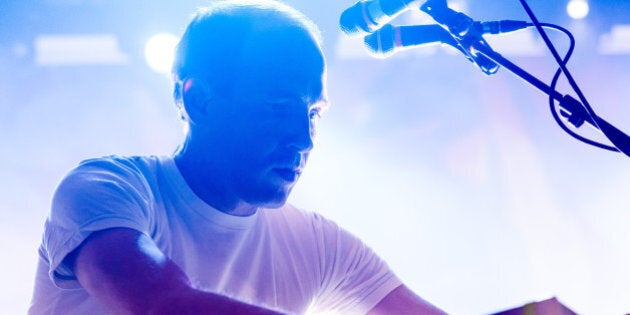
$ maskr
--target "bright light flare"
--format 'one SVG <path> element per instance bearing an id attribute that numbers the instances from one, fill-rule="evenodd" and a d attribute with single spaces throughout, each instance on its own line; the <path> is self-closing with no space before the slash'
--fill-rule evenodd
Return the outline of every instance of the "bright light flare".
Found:
<path id="1" fill-rule="evenodd" d="M 570 0 L 567 5 L 567 13 L 571 18 L 576 19 L 581 19 L 585 18 L 588 14 L 590 9 L 588 2 L 585 0 Z"/>
<path id="2" fill-rule="evenodd" d="M 161 33 L 153 36 L 148 40 L 145 46 L 145 57 L 148 64 L 153 70 L 159 73 L 169 73 L 171 69 L 175 53 L 175 48 L 178 42 L 178 38 L 174 35 L 167 33 Z"/>

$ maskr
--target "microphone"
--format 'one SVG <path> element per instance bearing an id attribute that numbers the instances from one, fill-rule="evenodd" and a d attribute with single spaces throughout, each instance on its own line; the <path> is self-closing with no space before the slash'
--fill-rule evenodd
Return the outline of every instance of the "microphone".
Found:
<path id="1" fill-rule="evenodd" d="M 356 34 L 362 34 L 374 32 L 386 24 L 409 7 L 413 3 L 417 0 L 361 0 L 349 8 L 342 12 L 340 19 L 340 27 L 343 32 L 349 35 Z"/>
<path id="2" fill-rule="evenodd" d="M 379 30 L 369 35 L 365 36 L 364 42 L 371 54 L 380 58 L 386 58 L 401 50 L 408 47 L 412 47 L 435 43 L 447 44 L 462 50 L 453 36 L 445 29 L 438 25 L 395 26 L 388 24 Z M 479 34 L 499 34 L 511 32 L 526 28 L 533 24 L 524 21 L 506 20 L 501 21 L 479 22 L 475 22 L 470 26 Z"/>
<path id="3" fill-rule="evenodd" d="M 379 30 L 369 35 L 365 36 L 364 42 L 371 54 L 376 57 L 382 58 L 386 58 L 407 47 L 413 47 L 427 44 L 438 43 L 442 43 L 451 45 L 457 47 L 457 44 L 450 33 L 438 25 L 399 26 L 394 26 L 387 24 Z"/>

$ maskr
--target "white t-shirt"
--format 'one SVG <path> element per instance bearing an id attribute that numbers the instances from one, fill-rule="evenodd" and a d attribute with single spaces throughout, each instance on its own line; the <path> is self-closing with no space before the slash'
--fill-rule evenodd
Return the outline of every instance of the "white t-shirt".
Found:
<path id="1" fill-rule="evenodd" d="M 228 215 L 209 206 L 196 196 L 184 180 L 171 157 L 111 157 L 87 160 L 69 174 L 58 187 L 45 228 L 40 254 L 33 299 L 29 314 L 107 314 L 106 310 L 83 290 L 70 269 L 62 263 L 65 256 L 78 246 L 92 232 L 114 227 L 124 227 L 137 230 L 150 236 L 161 250 L 183 270 L 197 288 L 233 297 L 245 302 L 274 308 L 296 314 L 326 312 L 345 314 L 364 314 L 401 283 L 388 268 L 384 262 L 359 240 L 332 222 L 317 214 L 300 210 L 288 204 L 279 209 L 260 209 L 256 214 L 246 217 Z"/>

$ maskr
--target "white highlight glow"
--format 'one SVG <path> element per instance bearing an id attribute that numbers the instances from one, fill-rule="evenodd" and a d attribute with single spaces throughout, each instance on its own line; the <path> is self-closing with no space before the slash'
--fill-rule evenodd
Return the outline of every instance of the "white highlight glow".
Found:
<path id="1" fill-rule="evenodd" d="M 59 35 L 40 35 L 36 37 L 34 41 L 35 53 L 35 60 L 36 64 L 43 66 L 78 65 L 103 64 L 125 64 L 129 58 L 125 54 L 121 52 L 118 43 L 118 39 L 115 35 L 109 34 L 79 35 L 57 34 Z"/>
<path id="2" fill-rule="evenodd" d="M 605 55 L 619 55 L 630 54 L 630 24 L 616 24 L 618 25 L 613 25 L 610 32 L 600 36 L 598 47 L 598 53 Z"/>
<path id="3" fill-rule="evenodd" d="M 585 0 L 570 0 L 568 4 L 567 5 L 567 13 L 571 18 L 576 19 L 581 19 L 585 18 L 588 14 L 590 9 L 588 2 Z"/>
<path id="4" fill-rule="evenodd" d="M 172 34 L 166 33 L 161 33 L 153 36 L 148 40 L 145 46 L 145 58 L 149 66 L 155 71 L 161 73 L 166 73 L 170 72 L 173 60 L 174 60 L 175 48 L 178 42 L 178 38 Z"/>
<path id="5" fill-rule="evenodd" d="M 538 40 L 536 32 L 532 29 L 519 30 L 521 31 L 511 33 L 505 36 L 487 36 L 486 39 L 489 44 L 497 51 L 506 56 L 527 56 L 532 57 L 545 55 L 545 48 L 542 43 Z"/>
<path id="6" fill-rule="evenodd" d="M 450 0 L 448 4 L 449 8 L 450 8 L 455 11 L 460 12 L 464 12 L 468 11 L 468 5 L 466 1 L 456 0 Z"/>

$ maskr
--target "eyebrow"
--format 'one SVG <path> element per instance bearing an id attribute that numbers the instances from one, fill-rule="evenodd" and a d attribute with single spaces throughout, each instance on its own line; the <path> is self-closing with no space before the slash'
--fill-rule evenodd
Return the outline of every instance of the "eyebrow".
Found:
<path id="1" fill-rule="evenodd" d="M 309 105 L 309 107 L 319 107 L 323 109 L 327 108 L 331 105 L 328 99 L 322 92 L 317 98 L 312 98 L 310 95 L 300 96 L 288 94 L 273 94 L 265 95 L 264 98 L 269 101 L 278 101 L 282 102 L 287 101 L 294 101 L 298 100 L 303 103 Z"/>
<path id="2" fill-rule="evenodd" d="M 329 99 L 326 97 L 320 97 L 317 101 L 312 104 L 322 104 L 317 107 L 319 107 L 324 110 L 328 109 L 331 105 Z"/>
<path id="3" fill-rule="evenodd" d="M 315 99 L 313 99 L 309 96 L 305 96 L 301 97 L 301 100 L 305 103 L 311 105 L 315 105 L 315 106 L 312 107 L 319 107 L 323 109 L 330 107 L 330 103 L 328 99 L 324 94 L 325 93 L 320 93 L 319 97 Z M 317 104 L 321 104 L 320 105 L 316 105 Z"/>

